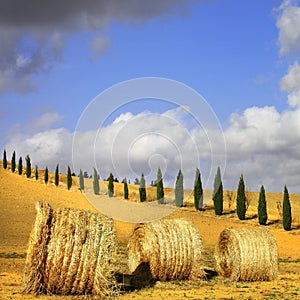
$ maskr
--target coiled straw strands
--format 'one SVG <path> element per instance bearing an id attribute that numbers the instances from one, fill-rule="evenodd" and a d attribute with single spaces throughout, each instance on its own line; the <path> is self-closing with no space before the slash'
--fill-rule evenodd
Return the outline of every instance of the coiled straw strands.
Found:
<path id="1" fill-rule="evenodd" d="M 219 274 L 225 278 L 229 278 L 233 281 L 268 281 L 276 279 L 278 274 L 278 253 L 276 240 L 272 233 L 267 228 L 232 228 L 230 229 L 226 229 L 221 232 L 218 243 L 215 249 L 216 268 Z"/>
<path id="2" fill-rule="evenodd" d="M 153 279 L 157 279 L 163 281 L 173 279 L 200 278 L 205 274 L 202 265 L 202 256 L 203 244 L 201 236 L 197 228 L 189 221 L 182 219 L 174 219 L 172 220 L 161 220 L 139 225 L 134 230 L 128 244 L 129 257 L 128 262 L 130 271 L 133 272 L 142 264 L 148 263 Z"/>
<path id="3" fill-rule="evenodd" d="M 49 204 L 42 202 L 37 202 L 36 207 L 37 213 L 34 225 L 30 236 L 23 278 L 23 285 L 22 292 L 28 293 L 69 294 L 77 295 L 88 294 L 107 296 L 112 296 L 116 294 L 118 289 L 113 274 L 112 265 L 114 258 L 116 242 L 116 237 L 112 219 L 106 218 L 92 212 L 67 208 L 52 209 Z"/>

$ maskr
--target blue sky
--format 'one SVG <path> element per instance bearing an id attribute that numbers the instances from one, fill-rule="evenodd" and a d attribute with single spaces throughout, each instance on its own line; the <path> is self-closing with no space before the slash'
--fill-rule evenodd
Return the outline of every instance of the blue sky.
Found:
<path id="1" fill-rule="evenodd" d="M 100 93 L 121 82 L 141 77 L 164 77 L 183 83 L 202 95 L 215 114 L 222 128 L 227 146 L 226 161 L 221 164 L 225 182 L 228 188 L 236 188 L 239 175 L 243 173 L 250 189 L 258 190 L 261 183 L 269 190 L 281 191 L 285 183 L 295 192 L 300 192 L 299 170 L 298 166 L 300 157 L 297 147 L 300 143 L 298 131 L 299 120 L 297 116 L 300 100 L 300 73 L 298 64 L 300 51 L 300 10 L 298 1 L 279 1 L 275 0 L 257 1 L 220 0 L 186 1 L 117 1 L 113 2 L 89 0 L 84 2 L 64 0 L 57 4 L 45 3 L 36 7 L 35 1 L 28 1 L 28 7 L 20 9 L 14 2 L 4 1 L 2 13 L 0 13 L 0 36 L 5 43 L 0 46 L 0 104 L 1 148 L 6 148 L 9 156 L 12 149 L 24 157 L 28 152 L 34 161 L 42 167 L 48 165 L 52 168 L 58 160 L 61 165 L 72 164 L 71 158 L 72 139 L 75 129 L 85 108 Z M 112 130 L 114 119 L 123 114 L 122 122 L 126 122 L 142 114 L 148 127 L 154 112 L 162 115 L 173 110 L 174 118 L 182 125 L 189 127 L 188 121 L 174 107 L 163 102 L 140 101 L 112 109 L 114 99 L 108 104 L 103 100 L 97 109 L 110 110 L 112 116 L 104 125 Z M 203 164 L 203 177 L 209 189 L 218 159 L 213 164 L 199 147 L 200 165 Z M 133 158 L 136 173 L 132 173 L 124 166 L 120 167 L 119 176 L 136 176 L 147 167 Z M 175 170 L 182 166 L 178 162 L 172 170 L 165 169 L 165 176 L 171 185 Z M 107 173 L 112 166 L 100 160 L 103 174 Z M 186 173 L 186 184 L 191 185 L 193 181 L 192 174 Z M 186 141 L 172 137 L 175 144 L 183 145 Z M 166 148 L 156 155 L 169 155 Z M 81 163 L 80 168 L 92 169 L 89 165 Z M 182 154 L 189 157 L 188 145 Z M 202 143 L 189 131 L 198 145 Z M 175 158 L 167 157 L 166 161 L 170 164 Z M 132 132 L 131 140 L 136 135 L 142 132 Z M 55 156 L 51 158 L 50 149 L 54 150 Z M 43 139 L 50 143 L 43 146 Z M 276 172 L 271 170 L 277 164 Z M 148 179 L 155 174 L 150 172 Z M 274 173 L 271 179 L 268 172 Z M 143 144 L 148 149 L 148 143 Z"/>

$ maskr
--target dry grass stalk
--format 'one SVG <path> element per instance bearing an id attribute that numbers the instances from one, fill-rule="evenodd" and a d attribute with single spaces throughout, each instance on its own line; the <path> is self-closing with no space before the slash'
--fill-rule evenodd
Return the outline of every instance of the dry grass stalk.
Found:
<path id="1" fill-rule="evenodd" d="M 152 278 L 164 281 L 174 279 L 199 278 L 203 276 L 204 272 L 202 264 L 202 256 L 203 244 L 201 236 L 197 228 L 189 221 L 182 219 L 176 219 L 172 220 L 161 220 L 139 225 L 134 230 L 128 244 L 129 268 L 132 273 L 142 264 L 149 263 Z"/>
<path id="2" fill-rule="evenodd" d="M 233 281 L 268 281 L 276 279 L 278 274 L 278 253 L 276 240 L 272 233 L 267 228 L 230 228 L 222 231 L 215 249 L 216 268 L 219 274 L 224 277 L 229 278 Z"/>
<path id="3" fill-rule="evenodd" d="M 118 290 L 116 281 L 113 275 L 113 263 L 115 256 L 116 237 L 113 224 L 113 220 L 91 212 L 66 208 L 52 209 L 49 204 L 38 202 L 36 205 L 37 214 L 34 226 L 31 233 L 29 243 L 23 278 L 23 283 L 22 292 L 27 293 L 70 294 L 77 295 L 90 294 L 104 296 L 112 296 L 116 295 Z"/>

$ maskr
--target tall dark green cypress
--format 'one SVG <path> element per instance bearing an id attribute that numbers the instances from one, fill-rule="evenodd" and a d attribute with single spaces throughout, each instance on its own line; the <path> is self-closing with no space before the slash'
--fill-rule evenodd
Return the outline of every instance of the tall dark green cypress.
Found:
<path id="1" fill-rule="evenodd" d="M 202 186 L 201 175 L 199 170 L 197 167 L 196 172 L 194 186 L 194 205 L 196 210 L 203 210 L 203 190 Z"/>
<path id="2" fill-rule="evenodd" d="M 264 187 L 262 184 L 259 195 L 258 208 L 258 220 L 260 225 L 266 225 L 268 217 L 267 211 L 267 207 L 265 191 Z"/>
<path id="3" fill-rule="evenodd" d="M 241 174 L 238 186 L 236 202 L 236 207 L 238 218 L 241 220 L 245 220 L 246 210 L 246 202 L 245 189 L 245 185 L 243 177 Z"/>
<path id="4" fill-rule="evenodd" d="M 176 207 L 182 207 L 183 205 L 184 196 L 183 181 L 183 175 L 181 169 L 180 169 L 177 176 L 175 186 L 175 203 Z"/>
<path id="5" fill-rule="evenodd" d="M 57 164 L 55 171 L 54 178 L 54 182 L 57 187 L 59 184 L 59 164 Z"/>
<path id="6" fill-rule="evenodd" d="M 39 176 L 38 171 L 38 167 L 36 164 L 35 169 L 35 178 L 37 181 Z"/>
<path id="7" fill-rule="evenodd" d="M 99 177 L 96 169 L 94 167 L 93 182 L 93 187 L 94 193 L 95 195 L 99 195 L 100 191 L 99 181 Z"/>
<path id="8" fill-rule="evenodd" d="M 15 171 L 16 165 L 16 157 L 15 150 L 12 155 L 11 164 L 11 170 L 14 174 Z"/>
<path id="9" fill-rule="evenodd" d="M 129 198 L 128 185 L 126 177 L 124 179 L 124 199 L 128 200 L 127 199 Z"/>
<path id="10" fill-rule="evenodd" d="M 27 155 L 25 159 L 26 161 L 26 177 L 29 178 L 30 178 L 31 174 L 31 161 L 29 155 Z"/>
<path id="11" fill-rule="evenodd" d="M 81 191 L 84 191 L 84 178 L 82 170 L 80 168 L 79 177 L 79 186 Z"/>
<path id="12" fill-rule="evenodd" d="M 7 169 L 7 160 L 6 151 L 4 148 L 3 157 L 3 168 L 6 169 Z"/>
<path id="13" fill-rule="evenodd" d="M 287 188 L 285 185 L 284 190 L 283 206 L 282 209 L 283 209 L 282 214 L 282 218 L 283 226 L 284 230 L 288 231 L 291 230 L 292 219 L 291 206 L 289 198 L 289 193 Z"/>
<path id="14" fill-rule="evenodd" d="M 139 193 L 140 197 L 140 202 L 145 202 L 146 200 L 146 186 L 145 181 L 144 174 L 142 173 L 140 181 Z"/>
<path id="15" fill-rule="evenodd" d="M 160 168 L 158 168 L 157 175 L 156 185 L 157 199 L 158 204 L 164 204 L 164 191 L 163 182 L 162 173 Z"/>
<path id="16" fill-rule="evenodd" d="M 69 191 L 72 185 L 72 176 L 70 167 L 68 165 L 67 174 L 67 187 Z"/>
<path id="17" fill-rule="evenodd" d="M 44 180 L 45 184 L 47 184 L 49 179 L 48 168 L 47 166 L 45 169 L 44 176 Z"/>
<path id="18" fill-rule="evenodd" d="M 23 167 L 22 158 L 20 155 L 18 166 L 18 174 L 21 175 L 22 175 Z"/>
<path id="19" fill-rule="evenodd" d="M 214 181 L 213 200 L 214 205 L 215 215 L 222 215 L 223 211 L 223 186 L 222 182 L 221 177 L 220 167 L 218 167 L 216 175 Z"/>
<path id="20" fill-rule="evenodd" d="M 110 173 L 108 180 L 108 195 L 109 197 L 113 197 L 114 193 L 114 178 L 112 173 Z"/>

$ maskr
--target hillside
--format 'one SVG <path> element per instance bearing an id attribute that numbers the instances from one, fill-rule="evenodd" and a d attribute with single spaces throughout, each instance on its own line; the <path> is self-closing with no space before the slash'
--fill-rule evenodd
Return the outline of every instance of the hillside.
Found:
<path id="1" fill-rule="evenodd" d="M 35 217 L 34 202 L 40 200 L 48 201 L 53 207 L 70 207 L 95 211 L 95 208 L 78 189 L 75 177 L 70 192 L 65 187 L 65 175 L 60 175 L 61 183 L 59 187 L 54 186 L 51 182 L 53 174 L 50 174 L 50 182 L 46 185 L 41 180 L 30 179 L 14 174 L 7 170 L 3 170 L 1 165 L 0 170 L 0 180 L 1 184 L 0 195 L 1 206 L 0 219 L 0 297 L 10 297 L 14 299 L 23 299 L 24 297 L 18 294 L 29 234 Z M 277 240 L 281 260 L 280 269 L 280 277 L 276 282 L 268 283 L 253 283 L 259 290 L 272 292 L 274 285 L 280 292 L 283 286 L 289 286 L 291 291 L 300 291 L 300 284 L 295 284 L 299 278 L 300 268 L 299 264 L 300 254 L 299 205 L 300 201 L 299 195 L 291 195 L 291 199 L 294 215 L 293 231 L 289 232 L 284 231 L 280 223 L 276 202 L 282 200 L 282 194 L 267 194 L 268 205 L 272 222 L 268 227 L 274 234 Z M 210 192 L 206 190 L 206 201 L 208 205 L 206 212 L 198 212 L 194 210 L 190 197 L 186 197 L 186 206 L 171 213 L 167 218 L 185 218 L 193 221 L 198 227 L 204 240 L 205 250 L 209 257 L 208 264 L 213 268 L 212 257 L 212 252 L 221 231 L 228 227 L 249 227 L 258 226 L 257 220 L 254 216 L 256 212 L 257 193 L 251 193 L 251 199 L 247 221 L 239 221 L 233 211 L 234 202 L 229 209 L 227 197 L 224 201 L 225 215 L 216 218 L 210 204 Z M 218 277 L 212 281 L 201 283 L 203 290 L 193 290 L 191 286 L 167 284 L 124 295 L 123 299 L 147 299 L 150 292 L 152 298 L 157 299 L 181 299 L 184 293 L 189 295 L 203 297 L 210 291 L 213 283 L 215 296 L 224 298 L 232 293 L 241 292 L 235 284 L 224 286 L 224 281 Z M 126 256 L 124 261 L 125 246 L 129 236 L 135 224 L 115 221 L 117 234 L 123 254 L 123 259 L 120 264 L 126 264 Z M 122 184 L 115 184 L 116 193 L 122 196 Z M 131 195 L 138 192 L 138 186 L 130 186 Z M 149 188 L 147 192 L 155 194 L 155 188 Z M 100 195 L 98 199 L 110 200 L 104 195 Z M 243 296 L 248 296 L 252 293 L 249 288 Z M 53 299 L 50 297 L 44 296 L 40 299 Z M 102 182 L 103 191 L 107 182 Z M 72 297 L 59 297 L 67 300 Z M 190 195 L 190 191 L 186 191 L 186 196 Z M 118 197 L 113 199 L 118 202 Z M 250 288 L 253 284 L 247 284 Z M 32 299 L 29 295 L 26 299 Z"/>

